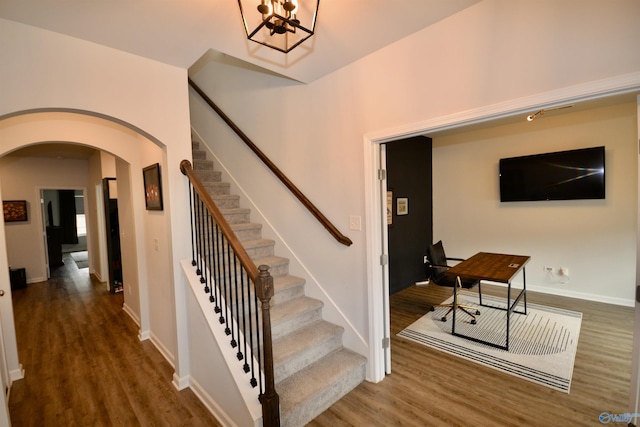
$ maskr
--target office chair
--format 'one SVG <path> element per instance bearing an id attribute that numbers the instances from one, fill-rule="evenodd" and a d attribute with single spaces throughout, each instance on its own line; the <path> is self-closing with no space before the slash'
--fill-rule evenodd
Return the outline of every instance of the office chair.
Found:
<path id="1" fill-rule="evenodd" d="M 458 286 L 459 289 L 469 289 L 479 284 L 479 280 L 471 280 L 463 279 L 446 275 L 445 272 L 453 266 L 448 266 L 448 261 L 464 261 L 464 259 L 458 258 L 450 258 L 446 257 L 442 241 L 427 246 L 427 262 L 425 265 L 427 275 L 436 285 L 449 287 Z M 476 316 L 481 314 L 475 307 L 462 304 L 458 304 L 456 300 L 457 309 L 461 310 L 472 318 L 471 324 L 476 324 Z M 429 311 L 434 311 L 436 307 L 449 307 L 449 311 L 440 319 L 445 323 L 449 315 L 453 310 L 453 303 L 449 304 L 443 304 L 432 307 Z"/>

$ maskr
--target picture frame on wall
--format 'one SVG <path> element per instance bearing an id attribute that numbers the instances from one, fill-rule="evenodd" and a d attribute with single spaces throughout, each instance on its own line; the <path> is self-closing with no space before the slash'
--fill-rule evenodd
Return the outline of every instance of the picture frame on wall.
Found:
<path id="1" fill-rule="evenodd" d="M 397 216 L 408 215 L 409 211 L 408 210 L 408 198 L 397 198 L 396 200 L 397 208 L 396 212 Z"/>
<path id="2" fill-rule="evenodd" d="M 3 201 L 4 222 L 13 222 L 28 221 L 27 204 L 27 200 L 10 200 L 8 201 Z"/>
<path id="3" fill-rule="evenodd" d="M 147 210 L 154 210 L 163 211 L 163 202 L 161 182 L 160 169 L 159 163 L 157 163 L 144 168 L 143 169 L 143 174 L 145 198 L 145 205 Z"/>

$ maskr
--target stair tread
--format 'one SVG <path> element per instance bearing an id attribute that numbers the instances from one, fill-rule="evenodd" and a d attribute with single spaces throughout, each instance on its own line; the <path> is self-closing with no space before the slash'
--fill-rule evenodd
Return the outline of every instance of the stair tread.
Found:
<path id="1" fill-rule="evenodd" d="M 226 213 L 243 213 L 250 212 L 250 209 L 248 208 L 244 208 L 241 207 L 237 208 L 220 208 L 221 213 L 225 214 Z"/>
<path id="2" fill-rule="evenodd" d="M 288 264 L 290 260 L 284 257 L 281 257 L 274 255 L 271 256 L 264 257 L 258 258 L 253 260 L 256 265 L 257 266 L 264 265 L 262 264 L 267 265 L 271 267 L 276 266 L 282 264 Z"/>
<path id="3" fill-rule="evenodd" d="M 329 340 L 333 337 L 344 332 L 344 328 L 324 320 L 320 320 L 316 322 L 299 329 L 278 339 L 273 341 L 273 348 L 274 364 L 284 363 L 283 362 L 307 348 L 313 347 Z"/>
<path id="4" fill-rule="evenodd" d="M 274 245 L 275 241 L 271 239 L 252 239 L 248 240 L 243 240 L 242 245 L 245 249 L 262 247 Z"/>
<path id="5" fill-rule="evenodd" d="M 239 199 L 239 197 L 238 195 L 228 194 L 214 194 L 216 195 L 211 195 L 211 196 L 214 201 L 217 199 Z"/>
<path id="6" fill-rule="evenodd" d="M 276 305 L 271 308 L 271 321 L 274 326 L 281 322 L 299 315 L 299 314 L 321 308 L 324 305 L 322 301 L 309 297 L 303 296 L 301 297 L 286 301 Z"/>
<path id="7" fill-rule="evenodd" d="M 292 287 L 299 286 L 305 283 L 305 279 L 296 276 L 290 275 L 286 275 L 284 276 L 274 277 L 274 289 L 277 291 L 282 289 L 286 289 Z"/>
<path id="8" fill-rule="evenodd" d="M 230 224 L 231 227 L 234 231 L 255 228 L 262 228 L 262 224 L 257 223 L 253 223 L 248 223 Z"/>
<path id="9" fill-rule="evenodd" d="M 365 357 L 350 350 L 343 348 L 328 355 L 295 374 L 284 380 L 278 384 L 278 392 L 280 396 L 281 409 L 281 413 L 285 414 L 290 411 L 293 407 L 297 407 L 310 399 L 326 390 L 346 376 L 347 373 L 359 368 L 367 362 Z"/>

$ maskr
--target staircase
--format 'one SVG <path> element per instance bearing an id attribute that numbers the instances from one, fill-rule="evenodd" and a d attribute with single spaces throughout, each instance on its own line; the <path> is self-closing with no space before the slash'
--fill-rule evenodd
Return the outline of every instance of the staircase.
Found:
<path id="1" fill-rule="evenodd" d="M 206 151 L 200 149 L 198 142 L 192 142 L 194 170 L 244 246 L 256 265 L 266 264 L 270 267 L 270 273 L 273 277 L 275 294 L 272 300 L 271 316 L 276 389 L 280 397 L 281 426 L 303 426 L 317 416 L 363 381 L 365 376 L 366 358 L 343 347 L 342 342 L 343 328 L 322 319 L 323 302 L 305 296 L 305 280 L 288 274 L 289 259 L 274 255 L 274 241 L 262 238 L 262 224 L 250 223 L 250 209 L 239 207 L 239 196 L 230 194 L 230 184 L 221 181 L 221 173 L 214 170 L 213 162 L 207 159 Z"/>

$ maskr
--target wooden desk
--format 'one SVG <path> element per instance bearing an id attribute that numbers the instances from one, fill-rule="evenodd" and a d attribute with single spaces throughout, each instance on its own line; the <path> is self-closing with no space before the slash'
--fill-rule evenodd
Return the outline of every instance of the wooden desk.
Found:
<path id="1" fill-rule="evenodd" d="M 491 306 L 492 309 L 502 309 L 506 311 L 506 338 L 504 346 L 455 332 L 457 306 L 453 306 L 452 334 L 458 336 L 509 351 L 510 316 L 512 312 L 527 315 L 526 296 L 526 280 L 525 265 L 530 260 L 529 256 L 510 255 L 480 252 L 446 271 L 447 275 L 468 279 L 493 281 L 507 284 L 507 301 L 506 308 L 502 308 Z M 523 275 L 523 287 L 519 294 L 511 301 L 511 281 L 521 270 Z M 489 307 L 482 302 L 481 284 L 479 285 L 479 300 L 481 306 Z M 520 311 L 514 310 L 522 299 L 524 310 Z M 454 285 L 454 305 L 457 300 L 457 287 Z"/>

